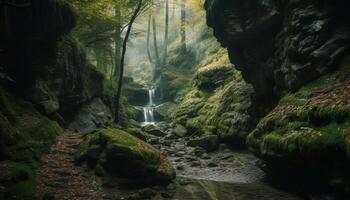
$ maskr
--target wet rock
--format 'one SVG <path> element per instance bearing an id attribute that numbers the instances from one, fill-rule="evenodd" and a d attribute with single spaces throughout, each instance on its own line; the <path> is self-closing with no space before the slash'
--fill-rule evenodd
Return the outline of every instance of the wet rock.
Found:
<path id="1" fill-rule="evenodd" d="M 142 199 L 150 199 L 156 195 L 157 193 L 154 189 L 150 188 L 145 188 L 141 190 L 138 193 L 138 194 L 141 200 Z"/>
<path id="2" fill-rule="evenodd" d="M 185 159 L 188 161 L 192 161 L 196 160 L 196 157 L 188 155 L 185 155 L 184 158 Z"/>
<path id="3" fill-rule="evenodd" d="M 205 152 L 206 154 L 206 150 L 204 148 L 200 147 L 195 147 L 195 149 L 193 151 L 194 155 L 198 156 L 199 157 L 203 155 Z"/>
<path id="4" fill-rule="evenodd" d="M 207 166 L 210 167 L 216 167 L 219 165 L 214 161 L 212 161 L 208 163 Z"/>
<path id="5" fill-rule="evenodd" d="M 128 101 L 131 104 L 137 106 L 143 106 L 147 105 L 149 96 L 148 89 L 146 88 L 142 85 L 132 81 L 131 82 L 124 85 L 123 92 L 126 97 L 127 97 Z"/>
<path id="6" fill-rule="evenodd" d="M 207 153 L 205 153 L 200 156 L 203 160 L 204 159 L 207 160 L 211 158 Z"/>
<path id="7" fill-rule="evenodd" d="M 170 147 L 172 143 L 172 141 L 170 140 L 164 140 L 163 143 L 163 145 Z"/>
<path id="8" fill-rule="evenodd" d="M 198 146 L 201 147 L 207 151 L 209 151 L 208 152 L 217 150 L 219 146 L 219 143 L 218 136 L 214 135 L 204 135 L 199 137 L 191 139 L 187 144 L 190 146 L 194 147 Z"/>
<path id="9" fill-rule="evenodd" d="M 146 141 L 150 140 L 153 136 L 148 134 L 140 129 L 141 128 L 128 128 L 126 129 L 125 130 L 125 131 L 134 136 L 135 137 L 136 137 L 144 141 Z"/>
<path id="10" fill-rule="evenodd" d="M 143 127 L 142 126 L 142 130 L 150 134 L 160 137 L 165 136 L 166 134 L 161 128 L 155 125 L 150 124 L 148 125 L 147 125 Z"/>
<path id="11" fill-rule="evenodd" d="M 159 145 L 160 143 L 159 138 L 155 137 L 151 137 L 147 139 L 147 142 L 150 144 L 155 145 Z"/>
<path id="12" fill-rule="evenodd" d="M 181 171 L 184 170 L 184 166 L 183 165 L 179 165 L 175 167 L 177 168 L 176 169 Z"/>
<path id="13" fill-rule="evenodd" d="M 161 193 L 161 196 L 164 198 L 168 198 L 169 199 L 173 197 L 175 195 L 172 193 L 167 192 L 169 193 L 162 192 L 164 193 Z"/>
<path id="14" fill-rule="evenodd" d="M 197 160 L 195 160 L 190 163 L 191 167 L 196 167 L 201 166 L 201 162 Z"/>

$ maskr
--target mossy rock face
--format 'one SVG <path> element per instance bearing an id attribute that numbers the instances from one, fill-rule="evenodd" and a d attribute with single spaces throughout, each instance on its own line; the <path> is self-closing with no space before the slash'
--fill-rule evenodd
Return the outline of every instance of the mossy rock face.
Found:
<path id="1" fill-rule="evenodd" d="M 30 103 L 22 101 L 16 96 L 1 90 L 0 105 L 6 105 L 6 107 L 0 106 L 0 154 L 1 158 L 0 165 L 0 199 L 8 199 L 14 196 L 18 199 L 35 199 L 36 185 L 36 170 L 40 156 L 44 153 L 49 151 L 51 145 L 55 142 L 56 136 L 63 132 L 57 123 L 38 113 Z"/>
<path id="2" fill-rule="evenodd" d="M 166 184 L 172 181 L 176 176 L 175 171 L 168 160 L 157 149 L 143 141 L 119 129 L 103 129 L 87 137 L 81 144 L 75 154 L 76 161 L 80 162 L 85 161 L 93 165 L 93 166 L 99 174 L 103 176 L 107 179 L 114 176 L 131 179 L 136 179 L 141 184 L 149 185 L 156 184 Z M 99 149 L 99 155 L 96 156 L 96 149 Z"/>
<path id="3" fill-rule="evenodd" d="M 318 80 L 307 85 L 294 94 L 289 94 L 280 100 L 279 105 L 270 113 L 262 119 L 254 131 L 248 135 L 247 142 L 249 149 L 269 161 L 282 162 L 288 165 L 303 168 L 307 168 L 320 173 L 328 179 L 330 184 L 337 182 L 337 185 L 342 185 L 343 189 L 350 191 L 350 181 L 347 170 L 350 156 L 349 151 L 350 127 L 350 69 L 346 61 L 341 68 L 333 74 L 322 77 Z M 334 177 L 334 172 L 339 175 Z M 273 168 L 273 162 L 269 162 Z"/>
<path id="4" fill-rule="evenodd" d="M 219 146 L 219 141 L 218 136 L 214 135 L 204 135 L 190 140 L 187 145 L 191 146 L 196 147 L 196 146 L 201 147 L 209 152 L 217 150 Z"/>
<path id="5" fill-rule="evenodd" d="M 224 85 L 224 84 L 229 82 L 233 77 L 234 73 L 234 70 L 233 65 L 228 64 L 230 65 L 215 65 L 213 66 L 209 65 L 205 67 L 199 69 L 196 73 L 194 83 L 195 86 L 202 90 L 207 90 L 211 91 L 215 89 L 220 86 Z"/>
<path id="6" fill-rule="evenodd" d="M 149 94 L 148 93 L 148 89 L 146 88 L 142 85 L 132 81 L 127 83 L 126 83 L 123 88 L 123 94 L 127 99 L 130 104 L 136 106 L 143 106 L 147 105 L 148 101 Z"/>

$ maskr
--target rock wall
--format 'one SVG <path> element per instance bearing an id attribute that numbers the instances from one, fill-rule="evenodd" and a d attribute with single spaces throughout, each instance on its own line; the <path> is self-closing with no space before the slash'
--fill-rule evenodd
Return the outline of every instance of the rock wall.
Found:
<path id="1" fill-rule="evenodd" d="M 265 169 L 275 174 L 281 172 L 284 178 L 288 174 L 295 178 L 304 178 L 306 187 L 330 186 L 338 192 L 350 192 L 350 180 L 348 171 L 349 165 L 349 107 L 350 103 L 349 90 L 349 71 L 350 17 L 346 2 L 341 0 L 331 1 L 271 0 L 263 1 L 243 0 L 206 0 L 205 7 L 207 11 L 207 23 L 214 28 L 214 33 L 223 46 L 227 48 L 232 62 L 242 73 L 244 80 L 252 84 L 258 97 L 260 105 L 272 110 L 269 114 L 262 118 L 254 130 L 247 136 L 246 143 L 249 149 L 266 161 Z M 266 101 L 274 102 L 267 107 Z"/>
<path id="2" fill-rule="evenodd" d="M 87 62 L 83 51 L 79 48 L 75 39 L 67 35 L 76 24 L 76 18 L 72 9 L 67 4 L 53 0 L 39 1 L 32 0 L 27 4 L 22 5 L 2 4 L 0 8 L 1 12 L 0 26 L 3 31 L 0 34 L 0 72 L 10 81 L 6 81 L 10 84 L 5 84 L 9 89 L 24 99 L 33 103 L 40 112 L 59 122 L 61 125 L 66 126 L 74 119 L 82 106 L 90 103 L 96 98 L 104 98 L 104 77 L 94 67 Z"/>
<path id="3" fill-rule="evenodd" d="M 246 0 L 233 0 L 229 1 L 219 0 L 206 0 L 205 7 L 207 11 L 207 19 L 208 25 L 214 28 L 214 33 L 223 46 L 228 49 L 231 61 L 237 69 L 241 70 L 245 80 L 253 85 L 257 93 L 270 99 L 277 99 L 287 92 L 296 90 L 305 84 L 316 79 L 321 75 L 334 70 L 340 60 L 348 51 L 350 33 L 348 20 L 350 16 L 345 8 L 346 4 L 343 0 L 327 1 L 273 0 L 262 1 Z"/>

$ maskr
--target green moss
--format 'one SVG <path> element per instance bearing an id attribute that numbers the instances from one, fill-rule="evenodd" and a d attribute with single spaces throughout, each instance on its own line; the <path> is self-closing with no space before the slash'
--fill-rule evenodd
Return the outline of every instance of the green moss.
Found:
<path id="1" fill-rule="evenodd" d="M 35 198 L 37 181 L 36 183 L 36 174 L 35 172 L 36 166 L 28 165 L 28 163 L 21 163 L 10 161 L 2 161 L 0 164 L 0 186 L 2 185 L 6 187 L 6 190 L 4 196 L 8 198 L 16 196 L 16 199 L 22 199 L 27 200 Z"/>
<path id="2" fill-rule="evenodd" d="M 144 181 L 148 182 L 154 180 L 165 181 L 169 181 L 169 176 L 172 177 L 170 180 L 174 178 L 173 174 L 174 170 L 166 159 L 161 155 L 160 151 L 143 141 L 133 136 L 122 130 L 116 129 L 102 129 L 87 137 L 81 144 L 75 153 L 76 162 L 81 162 L 86 160 L 89 165 L 94 168 L 97 174 L 103 176 L 106 181 L 113 180 L 115 175 L 126 177 L 137 177 L 140 182 Z"/>
<path id="3" fill-rule="evenodd" d="M 11 122 L 15 122 L 16 120 L 16 113 L 11 102 L 9 95 L 0 87 L 0 110 L 7 119 L 8 120 Z"/>
<path id="4" fill-rule="evenodd" d="M 4 160 L 0 161 L 0 188 L 4 188 L 4 190 L 0 192 L 0 196 L 8 196 L 5 198 L 16 196 L 16 199 L 35 199 L 36 185 L 36 171 L 40 157 L 44 153 L 48 151 L 51 145 L 55 142 L 56 136 L 62 132 L 62 130 L 56 122 L 50 120 L 39 113 L 26 102 L 22 102 L 15 96 L 0 89 L 0 123 L 1 155 Z"/>

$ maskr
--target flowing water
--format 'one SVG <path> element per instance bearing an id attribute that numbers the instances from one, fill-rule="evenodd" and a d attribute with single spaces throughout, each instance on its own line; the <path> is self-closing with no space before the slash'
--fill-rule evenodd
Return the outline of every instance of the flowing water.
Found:
<path id="1" fill-rule="evenodd" d="M 144 126 L 150 124 L 155 124 L 154 111 L 155 106 L 154 102 L 155 94 L 155 89 L 150 89 L 148 90 L 149 98 L 149 102 L 147 106 L 143 107 L 144 117 L 144 122 L 141 124 Z"/>

